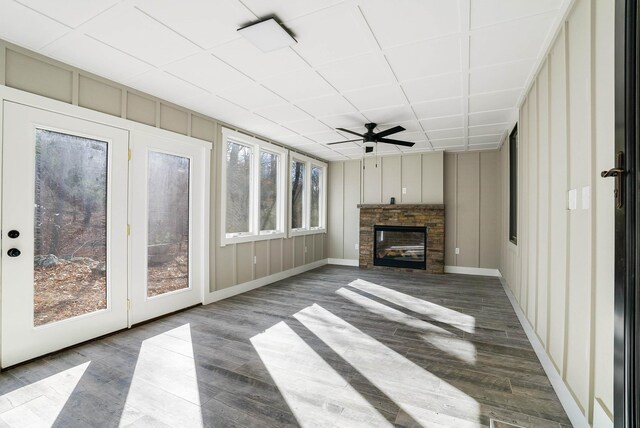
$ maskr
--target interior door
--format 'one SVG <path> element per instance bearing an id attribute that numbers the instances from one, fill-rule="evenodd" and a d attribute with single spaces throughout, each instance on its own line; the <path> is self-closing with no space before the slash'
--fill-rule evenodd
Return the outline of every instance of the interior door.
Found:
<path id="1" fill-rule="evenodd" d="M 123 328 L 127 327 L 127 161 L 128 131 L 52 112 L 5 101 L 3 105 L 2 176 L 2 263 L 1 366 L 5 367 Z"/>
<path id="2" fill-rule="evenodd" d="M 133 324 L 187 307 L 202 303 L 206 267 L 205 236 L 208 232 L 205 223 L 207 208 L 205 204 L 205 160 L 209 153 L 205 146 L 183 140 L 175 140 L 137 132 L 132 138 L 131 181 L 131 274 L 130 295 L 131 302 L 130 319 Z"/>

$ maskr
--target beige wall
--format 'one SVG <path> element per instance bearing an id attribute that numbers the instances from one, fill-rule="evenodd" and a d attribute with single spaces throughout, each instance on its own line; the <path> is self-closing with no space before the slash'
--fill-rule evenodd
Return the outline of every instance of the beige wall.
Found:
<path id="1" fill-rule="evenodd" d="M 614 164 L 614 2 L 590 0 L 577 0 L 520 109 L 519 131 L 518 246 L 508 242 L 508 144 L 504 145 L 500 153 L 502 216 L 500 270 L 556 368 L 587 419 L 592 421 L 594 400 L 599 399 L 610 413 L 613 409 L 613 342 L 614 206 L 612 181 L 599 178 L 599 172 Z M 578 206 L 576 210 L 568 210 L 568 192 L 577 188 Z M 584 208 L 582 194 L 586 187 L 592 193 Z"/>
<path id="2" fill-rule="evenodd" d="M 214 143 L 221 141 L 223 124 L 213 119 L 99 77 L 0 40 L 0 84 L 152 126 Z M 220 247 L 217 209 L 221 195 L 217 185 L 220 181 L 220 161 L 219 144 L 215 144 L 212 152 L 211 215 L 210 231 L 211 235 L 211 259 L 210 290 L 215 291 L 286 270 L 326 258 L 326 234 L 309 235 L 292 239 L 278 239 Z M 245 131 L 228 125 L 223 125 L 241 132 Z M 279 142 L 267 140 L 275 145 Z"/>

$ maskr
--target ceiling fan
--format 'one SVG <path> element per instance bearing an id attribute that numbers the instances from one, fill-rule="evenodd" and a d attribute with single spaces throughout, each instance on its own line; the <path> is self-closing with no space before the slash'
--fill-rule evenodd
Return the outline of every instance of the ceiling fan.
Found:
<path id="1" fill-rule="evenodd" d="M 374 148 L 374 143 L 386 143 L 409 147 L 413 147 L 415 143 L 386 138 L 388 136 L 405 130 L 405 128 L 401 126 L 396 126 L 386 130 L 377 133 L 373 132 L 377 125 L 374 123 L 366 123 L 364 127 L 368 130 L 363 135 L 350 130 L 342 128 L 337 128 L 337 130 L 359 136 L 361 138 L 337 142 L 328 143 L 328 145 L 339 144 L 350 142 L 362 141 L 365 146 L 365 153 L 373 152 Z"/>

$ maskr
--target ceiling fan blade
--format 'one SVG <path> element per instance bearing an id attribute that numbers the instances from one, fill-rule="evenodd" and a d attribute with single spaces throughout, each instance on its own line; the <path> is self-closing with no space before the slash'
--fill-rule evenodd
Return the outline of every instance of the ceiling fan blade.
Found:
<path id="1" fill-rule="evenodd" d="M 336 128 L 337 130 L 345 132 L 365 138 L 364 137 L 364 135 L 360 134 L 350 130 L 342 128 Z"/>
<path id="2" fill-rule="evenodd" d="M 382 131 L 373 135 L 373 138 L 376 139 L 400 132 L 405 130 L 405 128 L 401 126 L 395 126 L 395 127 Z"/>
<path id="3" fill-rule="evenodd" d="M 393 144 L 402 146 L 411 147 L 415 145 L 415 143 L 391 139 L 383 138 L 377 140 L 377 142 Z"/>
<path id="4" fill-rule="evenodd" d="M 365 153 L 369 153 L 373 152 L 374 148 L 373 146 L 365 146 Z"/>
<path id="5" fill-rule="evenodd" d="M 357 139 L 350 140 L 335 142 L 327 143 L 327 145 L 330 145 L 339 144 L 351 142 L 362 141 L 362 138 Z"/>

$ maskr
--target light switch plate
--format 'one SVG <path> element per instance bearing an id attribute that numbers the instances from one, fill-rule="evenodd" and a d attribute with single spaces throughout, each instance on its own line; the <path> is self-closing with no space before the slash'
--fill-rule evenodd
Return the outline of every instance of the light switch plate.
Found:
<path id="1" fill-rule="evenodd" d="M 587 210 L 590 209 L 591 201 L 590 186 L 587 186 L 582 188 L 582 196 L 581 205 L 583 210 Z"/>
<path id="2" fill-rule="evenodd" d="M 356 243 L 355 245 L 355 249 L 358 250 L 359 248 L 359 244 Z"/>
<path id="3" fill-rule="evenodd" d="M 459 248 L 455 248 L 455 253 L 456 255 L 460 254 L 460 250 Z"/>
<path id="4" fill-rule="evenodd" d="M 577 209 L 577 189 L 570 189 L 568 193 L 568 208 L 569 210 L 573 210 Z"/>
<path id="5" fill-rule="evenodd" d="M 402 189 L 402 194 L 406 194 L 407 193 L 407 189 L 408 188 L 404 187 Z"/>

